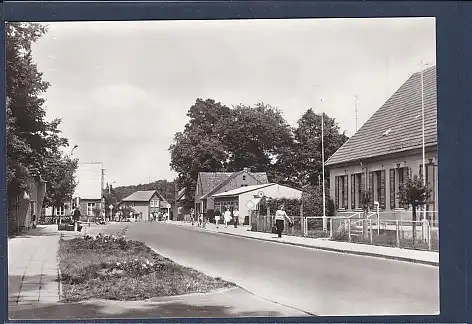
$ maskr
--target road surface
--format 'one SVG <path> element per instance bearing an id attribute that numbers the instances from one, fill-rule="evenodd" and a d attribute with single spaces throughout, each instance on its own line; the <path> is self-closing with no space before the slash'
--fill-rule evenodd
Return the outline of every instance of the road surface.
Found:
<path id="1" fill-rule="evenodd" d="M 309 315 L 402 315 L 439 314 L 439 269 L 436 267 L 392 260 L 311 249 L 208 232 L 162 223 L 124 223 L 106 225 L 103 232 L 114 233 L 128 225 L 127 237 L 144 242 L 159 253 L 183 265 L 191 267 L 210 275 L 230 281 L 261 297 L 305 312 Z"/>

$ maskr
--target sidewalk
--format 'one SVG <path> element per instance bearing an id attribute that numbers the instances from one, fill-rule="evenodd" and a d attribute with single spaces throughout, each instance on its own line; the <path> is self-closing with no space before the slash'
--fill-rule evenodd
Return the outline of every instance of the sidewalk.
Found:
<path id="1" fill-rule="evenodd" d="M 278 239 L 275 235 L 270 233 L 254 232 L 250 231 L 249 227 L 245 226 L 239 226 L 238 228 L 221 226 L 217 229 L 215 224 L 206 224 L 206 228 L 199 227 L 196 225 L 193 226 L 189 223 L 177 221 L 167 221 L 168 224 L 179 226 L 193 227 L 194 229 L 248 238 L 310 248 L 361 255 L 385 258 L 418 263 L 437 266 L 439 265 L 439 253 L 437 252 L 414 250 L 405 249 L 364 244 L 360 244 L 345 242 L 332 241 L 328 239 L 319 238 L 317 239 L 284 235 L 282 239 Z"/>
<path id="2" fill-rule="evenodd" d="M 59 273 L 57 255 L 61 233 L 63 239 L 70 239 L 86 234 L 95 235 L 103 231 L 107 227 L 93 225 L 81 233 L 75 232 L 59 232 L 56 225 L 41 225 L 35 229 L 21 235 L 8 240 L 8 318 L 16 320 L 66 320 L 108 318 L 129 318 L 184 317 L 230 317 L 253 316 L 305 316 L 309 314 L 300 310 L 272 302 L 252 294 L 239 287 L 203 293 L 164 297 L 155 297 L 147 300 L 135 301 L 119 301 L 95 299 L 72 303 L 60 303 L 60 294 Z"/>
<path id="3" fill-rule="evenodd" d="M 59 302 L 59 285 L 58 276 L 57 253 L 60 236 L 55 225 L 49 225 L 47 226 L 39 226 L 20 236 L 8 239 L 8 304 L 9 310 L 18 305 L 29 305 L 33 306 L 41 304 L 49 304 Z"/>

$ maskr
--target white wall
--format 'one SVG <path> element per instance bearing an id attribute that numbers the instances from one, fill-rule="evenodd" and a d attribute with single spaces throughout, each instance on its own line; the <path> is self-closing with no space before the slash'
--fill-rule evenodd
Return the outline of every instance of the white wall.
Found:
<path id="1" fill-rule="evenodd" d="M 102 195 L 102 173 L 103 167 L 101 163 L 79 163 L 78 168 L 76 172 L 76 179 L 78 182 L 77 186 L 75 190 L 74 197 L 79 197 L 82 199 L 101 199 Z"/>
<path id="2" fill-rule="evenodd" d="M 240 223 L 243 223 L 245 216 L 250 216 L 249 209 L 247 206 L 248 202 L 252 200 L 259 192 L 263 192 L 265 196 L 270 197 L 276 199 L 284 198 L 291 199 L 301 199 L 302 191 L 298 190 L 288 187 L 282 185 L 274 184 L 274 185 L 262 188 L 263 189 L 256 189 L 252 191 L 244 193 L 239 196 Z"/>

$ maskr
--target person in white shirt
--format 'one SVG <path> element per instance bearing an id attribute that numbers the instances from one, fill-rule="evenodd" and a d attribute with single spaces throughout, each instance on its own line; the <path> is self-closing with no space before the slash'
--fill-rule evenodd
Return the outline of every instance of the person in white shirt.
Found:
<path id="1" fill-rule="evenodd" d="M 227 229 L 228 225 L 228 224 L 231 220 L 231 212 L 229 208 L 228 207 L 224 213 L 224 218 L 225 226 Z"/>
<path id="2" fill-rule="evenodd" d="M 239 221 L 239 212 L 237 208 L 236 207 L 233 211 L 233 218 L 234 226 L 236 229 Z"/>
<path id="3" fill-rule="evenodd" d="M 276 212 L 275 217 L 276 226 L 278 237 L 279 238 L 283 237 L 282 236 L 282 233 L 284 229 L 284 222 L 286 218 L 291 225 L 291 220 L 286 213 L 282 204 Z"/>

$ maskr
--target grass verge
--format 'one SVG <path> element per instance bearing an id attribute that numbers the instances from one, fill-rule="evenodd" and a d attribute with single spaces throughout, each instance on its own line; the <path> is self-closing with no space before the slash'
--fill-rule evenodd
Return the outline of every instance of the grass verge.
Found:
<path id="1" fill-rule="evenodd" d="M 127 240 L 123 237 L 103 236 L 93 237 L 81 237 L 68 240 L 61 240 L 59 250 L 59 265 L 62 275 L 61 281 L 62 285 L 61 302 L 74 302 L 94 298 L 114 300 L 141 300 L 153 297 L 179 295 L 191 293 L 202 293 L 222 288 L 233 287 L 234 284 L 224 281 L 219 278 L 210 277 L 193 269 L 181 266 L 169 259 L 163 257 L 156 253 L 142 242 Z"/>

